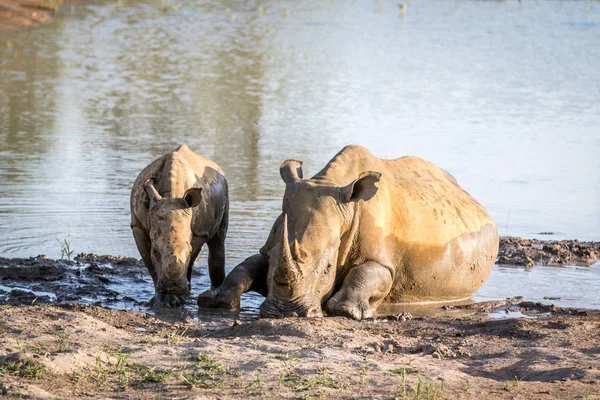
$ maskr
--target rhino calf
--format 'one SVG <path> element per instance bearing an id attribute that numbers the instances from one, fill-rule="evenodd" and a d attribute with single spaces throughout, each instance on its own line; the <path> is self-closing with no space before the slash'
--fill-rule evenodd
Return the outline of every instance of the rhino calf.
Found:
<path id="1" fill-rule="evenodd" d="M 189 296 L 192 267 L 204 244 L 209 245 L 208 266 L 212 288 L 222 285 L 225 275 L 225 251 L 224 246 L 228 225 L 228 189 L 227 182 L 219 166 L 189 149 L 186 145 L 181 145 L 175 150 L 155 160 L 141 171 L 133 185 L 130 198 L 131 214 L 131 226 L 137 247 L 152 277 L 155 288 L 155 294 L 150 303 L 171 308 L 184 305 L 184 297 Z"/>
<path id="2" fill-rule="evenodd" d="M 323 307 L 329 315 L 339 315 L 359 319 L 373 316 L 381 304 L 452 301 L 469 297 L 480 287 L 492 270 L 498 250 L 498 233 L 494 222 L 482 206 L 465 191 L 449 173 L 418 157 L 406 157 L 390 160 L 376 158 L 365 148 L 358 146 L 346 146 L 317 174 L 310 179 L 303 179 L 301 162 L 289 159 L 280 166 L 280 174 L 286 185 L 281 214 L 274 223 L 266 243 L 258 254 L 247 259 L 229 274 L 220 288 L 200 294 L 198 304 L 202 307 L 238 308 L 240 294 L 251 289 L 267 296 L 260 308 L 262 317 L 304 316 L 321 316 Z"/>

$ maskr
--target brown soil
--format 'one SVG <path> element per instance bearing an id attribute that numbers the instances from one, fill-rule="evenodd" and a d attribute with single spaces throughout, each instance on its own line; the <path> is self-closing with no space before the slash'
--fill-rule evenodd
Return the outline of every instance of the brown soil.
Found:
<path id="1" fill-rule="evenodd" d="M 78 0 L 0 0 L 0 31 L 27 27 L 31 27 L 50 22 L 54 13 L 56 13 L 62 4 L 67 4 L 76 2 Z"/>
<path id="2" fill-rule="evenodd" d="M 589 311 L 532 319 L 489 319 L 485 314 L 462 317 L 411 318 L 358 321 L 336 318 L 239 321 L 226 316 L 171 321 L 136 312 L 114 311 L 92 306 L 63 306 L 43 305 L 39 306 L 1 306 L 0 311 L 0 394 L 9 397 L 56 398 L 311 398 L 507 399 L 596 399 L 600 398 L 600 312 Z"/>

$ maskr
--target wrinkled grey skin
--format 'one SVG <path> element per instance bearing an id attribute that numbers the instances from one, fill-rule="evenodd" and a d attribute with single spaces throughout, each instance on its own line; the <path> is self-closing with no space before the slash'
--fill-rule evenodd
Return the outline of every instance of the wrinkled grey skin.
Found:
<path id="1" fill-rule="evenodd" d="M 225 250 L 224 246 L 228 225 L 228 192 L 227 183 L 221 169 L 213 162 L 193 152 L 185 145 L 181 145 L 176 150 L 161 157 L 143 169 L 134 182 L 131 194 L 131 228 L 140 254 L 152 277 L 155 288 L 155 296 L 150 300 L 153 305 L 167 307 L 175 307 L 182 306 L 190 292 L 190 286 L 192 267 L 203 245 L 207 243 L 209 250 L 208 265 L 212 288 L 220 286 L 225 276 Z"/>
<path id="2" fill-rule="evenodd" d="M 281 164 L 280 173 L 286 185 L 281 214 L 275 222 L 266 243 L 258 254 L 247 259 L 229 274 L 220 288 L 202 293 L 197 300 L 200 307 L 239 308 L 239 295 L 252 289 L 267 297 L 259 309 L 262 317 L 321 316 L 324 308 L 328 315 L 339 315 L 357 319 L 372 317 L 381 304 L 432 301 L 452 301 L 470 296 L 485 280 L 491 271 L 498 249 L 498 234 L 494 223 L 482 206 L 464 191 L 449 173 L 417 157 L 405 157 L 393 160 L 378 159 L 361 146 L 346 146 L 317 174 L 310 179 L 302 179 L 301 161 L 289 160 Z"/>

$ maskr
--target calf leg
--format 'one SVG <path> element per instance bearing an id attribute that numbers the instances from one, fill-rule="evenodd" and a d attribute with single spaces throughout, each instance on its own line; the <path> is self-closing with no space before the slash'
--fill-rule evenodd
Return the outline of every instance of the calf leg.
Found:
<path id="1" fill-rule="evenodd" d="M 267 292 L 267 274 L 269 265 L 268 258 L 260 253 L 249 257 L 231 271 L 224 280 L 221 286 L 216 289 L 210 290 L 203 293 L 198 297 L 198 306 L 206 308 L 221 308 L 233 310 L 238 310 L 240 307 L 240 296 L 247 291 L 255 291 L 266 297 Z"/>
<path id="2" fill-rule="evenodd" d="M 222 218 L 221 223 L 217 232 L 207 243 L 209 251 L 208 258 L 208 266 L 211 283 L 211 289 L 215 289 L 222 285 L 225 278 L 225 241 L 228 228 L 228 206 Z"/>
<path id="3" fill-rule="evenodd" d="M 142 259 L 148 270 L 153 280 L 154 286 L 156 286 L 157 282 L 157 275 L 151 259 L 151 244 L 150 239 L 147 233 L 133 222 L 131 226 L 135 242 Z"/>
<path id="4" fill-rule="evenodd" d="M 193 266 L 195 262 L 195 261 L 200 253 L 203 245 L 202 244 L 195 245 L 193 242 L 192 247 L 196 250 L 192 250 L 192 254 L 191 254 L 187 269 L 186 275 L 188 283 L 188 286 L 191 292 L 191 278 Z"/>
<path id="5" fill-rule="evenodd" d="M 225 252 L 224 239 L 214 236 L 208 243 L 208 267 L 211 284 L 211 289 L 219 288 L 225 279 Z"/>
<path id="6" fill-rule="evenodd" d="M 388 268 L 374 262 L 366 262 L 351 269 L 345 278 L 341 288 L 326 304 L 326 309 L 329 315 L 333 315 L 344 316 L 358 320 L 372 317 L 375 311 L 379 305 L 387 295 L 391 289 L 392 283 L 392 275 Z"/>

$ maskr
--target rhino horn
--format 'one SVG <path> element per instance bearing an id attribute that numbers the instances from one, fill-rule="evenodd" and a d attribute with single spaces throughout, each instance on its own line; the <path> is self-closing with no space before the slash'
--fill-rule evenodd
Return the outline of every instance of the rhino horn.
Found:
<path id="1" fill-rule="evenodd" d="M 149 178 L 144 184 L 144 188 L 145 190 L 152 202 L 156 202 L 162 200 L 162 197 L 157 190 L 154 185 L 154 179 Z"/>
<path id="2" fill-rule="evenodd" d="M 290 249 L 288 231 L 287 216 L 285 213 L 283 219 L 282 234 L 280 240 L 281 249 L 279 256 L 279 261 L 275 273 L 274 279 L 279 283 L 289 285 L 291 281 L 295 279 L 296 266 Z"/>
<path id="3" fill-rule="evenodd" d="M 298 261 L 302 263 L 306 262 L 307 258 L 307 254 L 300 246 L 299 242 L 295 239 L 293 243 L 292 242 L 291 250 L 294 258 Z"/>
<path id="4" fill-rule="evenodd" d="M 282 256 L 281 260 L 284 264 L 288 264 L 293 263 L 293 258 L 290 247 L 289 242 L 288 225 L 287 214 L 284 214 L 282 232 L 281 242 L 282 248 L 281 256 Z"/>

